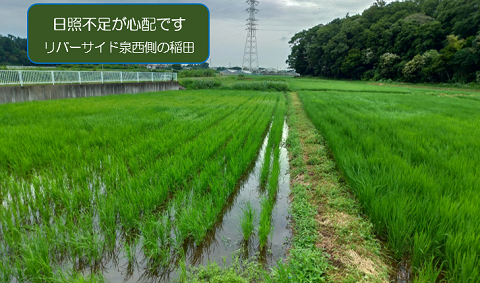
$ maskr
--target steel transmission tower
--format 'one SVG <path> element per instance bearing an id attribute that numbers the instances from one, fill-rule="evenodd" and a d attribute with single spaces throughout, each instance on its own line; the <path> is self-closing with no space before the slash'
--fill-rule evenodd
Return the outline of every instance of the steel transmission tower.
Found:
<path id="1" fill-rule="evenodd" d="M 257 0 L 248 0 L 245 2 L 251 6 L 245 10 L 250 14 L 246 25 L 247 35 L 245 47 L 243 60 L 242 67 L 248 66 L 250 71 L 258 70 L 259 66 L 258 61 L 257 38 L 256 37 L 257 25 L 257 21 L 255 18 L 255 16 L 259 10 L 256 7 L 260 1 Z"/>

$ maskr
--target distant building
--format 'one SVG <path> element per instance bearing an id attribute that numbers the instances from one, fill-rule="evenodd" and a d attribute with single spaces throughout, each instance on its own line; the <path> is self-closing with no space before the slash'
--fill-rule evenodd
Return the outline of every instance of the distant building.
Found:
<path id="1" fill-rule="evenodd" d="M 226 69 L 224 70 L 219 72 L 221 76 L 222 75 L 238 75 L 243 73 L 242 70 L 234 70 L 230 69 Z"/>
<path id="2" fill-rule="evenodd" d="M 158 70 L 168 68 L 166 67 L 170 65 L 160 64 L 146 64 L 148 65 L 144 65 L 147 69 L 152 70 Z"/>

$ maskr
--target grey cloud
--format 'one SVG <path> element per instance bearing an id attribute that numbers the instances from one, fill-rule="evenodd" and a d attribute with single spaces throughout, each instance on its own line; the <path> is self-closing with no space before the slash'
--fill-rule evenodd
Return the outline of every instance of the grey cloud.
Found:
<path id="1" fill-rule="evenodd" d="M 327 23 L 335 18 L 344 17 L 348 11 L 352 15 L 360 13 L 372 4 L 373 0 L 354 1 L 350 0 L 329 1 L 325 0 L 260 0 L 258 7 L 260 11 L 257 15 L 259 29 L 257 33 L 258 41 L 259 59 L 261 67 L 273 67 L 286 68 L 285 62 L 290 50 L 287 42 L 295 33 L 321 23 Z M 215 66 L 241 65 L 246 36 L 245 25 L 248 15 L 246 11 L 247 5 L 244 0 L 205 0 L 201 1 L 181 0 L 142 0 L 141 3 L 186 3 L 199 2 L 204 4 L 209 8 L 211 17 L 211 62 Z M 0 35 L 12 34 L 17 36 L 26 37 L 27 10 L 29 6 L 37 2 L 33 0 L 0 0 Z M 44 2 L 55 3 L 132 3 L 132 0 L 50 0 Z"/>

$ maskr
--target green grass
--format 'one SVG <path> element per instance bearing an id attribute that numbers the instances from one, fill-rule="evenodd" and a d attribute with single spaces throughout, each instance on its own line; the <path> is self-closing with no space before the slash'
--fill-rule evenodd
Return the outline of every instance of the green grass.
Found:
<path id="1" fill-rule="evenodd" d="M 330 89 L 326 91 L 299 91 L 306 111 L 314 124 L 325 137 L 340 169 L 371 219 L 377 233 L 388 240 L 388 244 L 395 258 L 410 257 L 419 281 L 437 279 L 439 268 L 443 269 L 445 278 L 451 282 L 480 282 L 480 276 L 480 205 L 480 154 L 480 103 L 474 99 L 463 99 L 448 94 L 466 94 L 475 97 L 479 94 L 452 89 L 448 90 L 409 88 L 311 80 L 304 85 L 294 79 L 296 89 Z M 407 90 L 411 93 L 399 93 Z"/>
<path id="2" fill-rule="evenodd" d="M 268 275 L 259 262 L 254 259 L 256 258 L 243 259 L 237 254 L 233 254 L 231 263 L 228 267 L 224 262 L 223 266 L 219 266 L 216 262 L 210 262 L 204 266 L 194 267 L 189 270 L 185 276 L 179 280 L 175 280 L 172 282 L 205 283 L 220 283 L 225 282 L 240 283 L 263 282 Z"/>
<path id="3" fill-rule="evenodd" d="M 82 265 L 86 268 L 96 268 L 109 261 L 111 255 L 120 253 L 132 267 L 143 261 L 152 269 L 170 266 L 175 263 L 174 258 L 188 238 L 200 244 L 218 220 L 229 197 L 259 151 L 277 105 L 283 101 L 283 94 L 241 91 L 202 91 L 167 92 L 0 105 L 0 201 L 3 205 L 0 214 L 2 227 L 0 240 L 1 274 L 5 282 L 14 277 L 21 281 L 42 282 L 56 280 L 64 266 Z"/>

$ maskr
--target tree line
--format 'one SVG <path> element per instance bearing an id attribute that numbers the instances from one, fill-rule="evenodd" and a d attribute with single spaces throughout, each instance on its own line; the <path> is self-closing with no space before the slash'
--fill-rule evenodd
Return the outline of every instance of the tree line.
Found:
<path id="1" fill-rule="evenodd" d="M 0 65 L 34 65 L 30 61 L 27 56 L 27 39 L 13 36 L 9 34 L 8 36 L 4 36 L 0 35 Z"/>
<path id="2" fill-rule="evenodd" d="M 412 82 L 459 82 L 463 83 L 480 81 L 480 0 L 419 0 L 387 3 L 382 0 L 378 0 L 360 15 L 350 16 L 340 19 L 336 19 L 325 25 L 321 24 L 296 34 L 290 39 L 291 52 L 286 62 L 300 74 L 340 79 L 389 80 Z"/>

